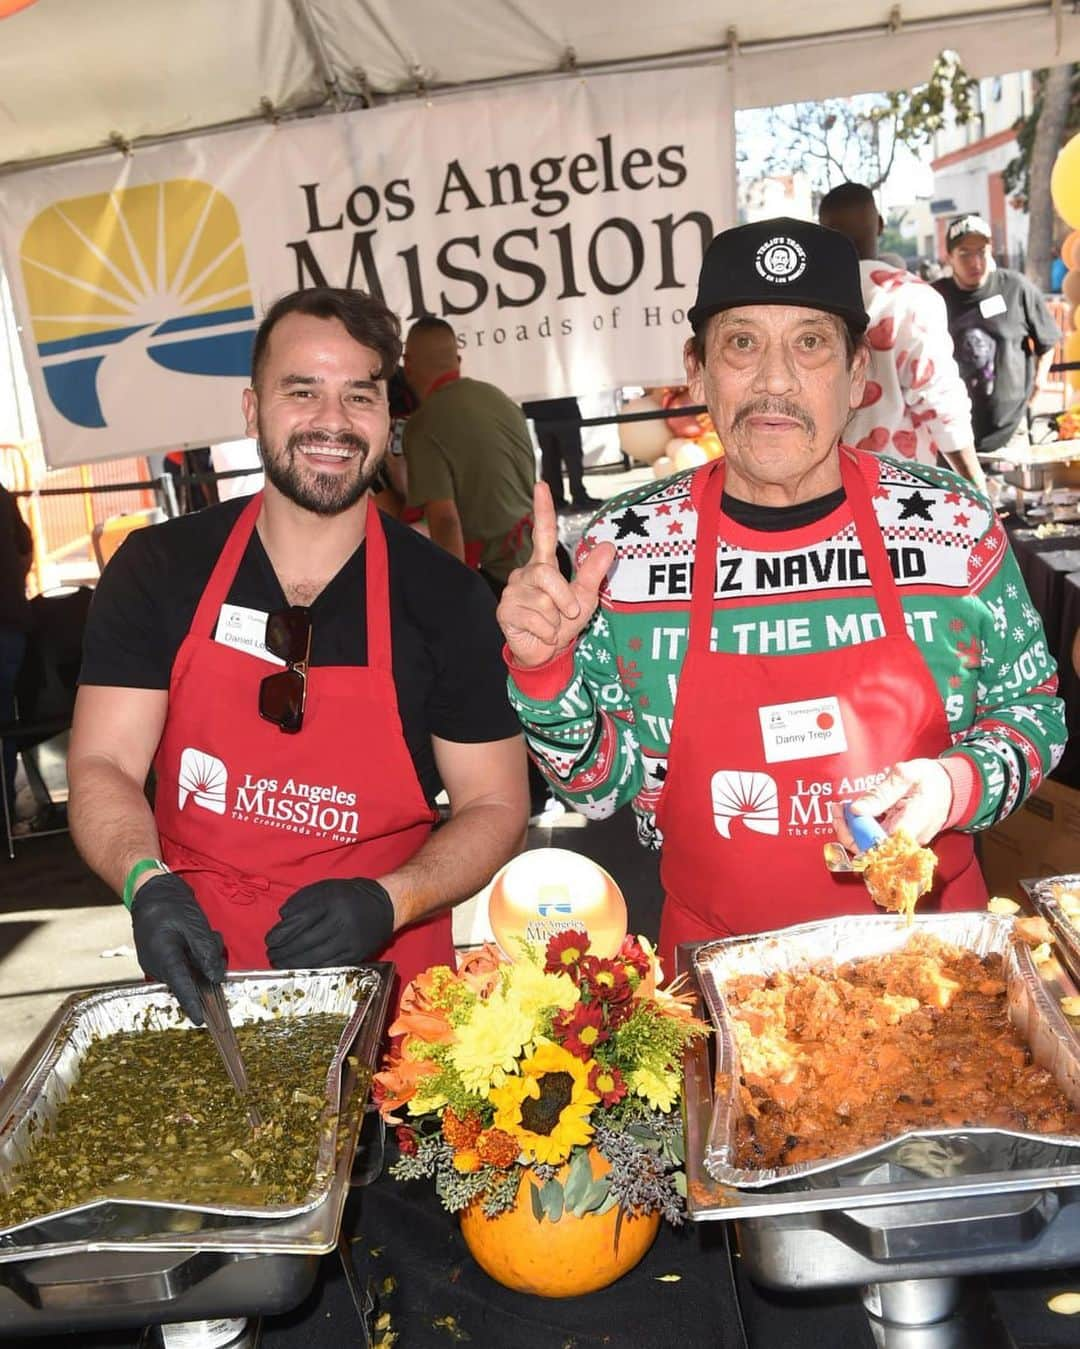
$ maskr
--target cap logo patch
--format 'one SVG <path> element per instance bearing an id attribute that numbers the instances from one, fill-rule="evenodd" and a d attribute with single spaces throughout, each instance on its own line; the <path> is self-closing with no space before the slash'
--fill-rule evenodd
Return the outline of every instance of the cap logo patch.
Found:
<path id="1" fill-rule="evenodd" d="M 759 274 L 768 282 L 781 285 L 787 284 L 799 278 L 807 267 L 807 257 L 803 247 L 793 238 L 786 236 L 777 236 L 761 244 L 755 255 L 755 265 Z"/>

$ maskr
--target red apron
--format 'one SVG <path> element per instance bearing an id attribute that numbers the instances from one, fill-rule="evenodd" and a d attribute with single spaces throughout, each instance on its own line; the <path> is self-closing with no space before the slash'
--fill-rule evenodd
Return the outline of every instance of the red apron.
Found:
<path id="1" fill-rule="evenodd" d="M 424 798 L 402 730 L 392 673 L 388 569 L 385 537 L 377 509 L 368 501 L 366 579 L 367 665 L 310 668 L 304 722 L 299 734 L 286 734 L 258 715 L 258 684 L 274 667 L 261 658 L 213 640 L 218 617 L 254 529 L 262 501 L 261 493 L 247 505 L 228 537 L 172 668 L 167 720 L 155 760 L 157 779 L 155 814 L 164 861 L 192 887 L 213 928 L 223 934 L 230 969 L 269 968 L 264 939 L 285 900 L 302 885 L 328 878 L 381 877 L 412 857 L 428 837 L 436 815 Z M 378 957 L 394 961 L 403 984 L 429 965 L 453 962 L 450 914 L 446 911 L 400 931 Z"/>
<path id="2" fill-rule="evenodd" d="M 792 655 L 742 655 L 710 651 L 724 461 L 709 472 L 699 512 L 688 646 L 678 685 L 667 775 L 656 816 L 664 837 L 661 874 L 665 895 L 660 937 L 661 956 L 670 970 L 676 943 L 780 928 L 795 923 L 847 914 L 878 913 L 859 875 L 829 873 L 823 862 L 823 843 L 835 839 L 828 804 L 854 799 L 898 760 L 936 756 L 952 743 L 942 702 L 929 668 L 907 631 L 899 595 L 865 480 L 851 451 L 840 455 L 843 484 L 884 626 L 883 637 L 823 652 Z M 933 893 L 920 901 L 920 910 L 981 908 L 987 895 L 969 835 L 949 830 L 932 844 L 939 860 Z"/>

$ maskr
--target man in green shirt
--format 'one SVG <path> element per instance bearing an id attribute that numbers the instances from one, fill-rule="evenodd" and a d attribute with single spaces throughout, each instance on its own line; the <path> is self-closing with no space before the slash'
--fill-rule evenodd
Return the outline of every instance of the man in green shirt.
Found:
<path id="1" fill-rule="evenodd" d="M 531 550 L 532 492 L 536 476 L 535 456 L 522 408 L 492 384 L 462 377 L 454 331 L 443 319 L 423 317 L 412 326 L 405 345 L 404 371 L 422 406 L 407 421 L 404 436 L 409 505 L 423 508 L 432 539 L 471 567 L 477 567 L 499 594 L 513 569 L 527 561 Z"/>

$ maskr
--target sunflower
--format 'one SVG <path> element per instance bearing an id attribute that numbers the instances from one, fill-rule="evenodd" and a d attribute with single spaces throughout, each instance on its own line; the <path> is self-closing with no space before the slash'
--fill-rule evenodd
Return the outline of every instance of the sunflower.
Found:
<path id="1" fill-rule="evenodd" d="M 594 1133 L 588 1117 L 600 1098 L 587 1084 L 591 1065 L 549 1041 L 539 1041 L 533 1056 L 522 1061 L 520 1076 L 507 1079 L 503 1085 L 492 1089 L 488 1097 L 495 1107 L 494 1125 L 516 1139 L 522 1151 L 531 1161 L 552 1164 L 565 1162 L 574 1146 L 587 1144 Z"/>

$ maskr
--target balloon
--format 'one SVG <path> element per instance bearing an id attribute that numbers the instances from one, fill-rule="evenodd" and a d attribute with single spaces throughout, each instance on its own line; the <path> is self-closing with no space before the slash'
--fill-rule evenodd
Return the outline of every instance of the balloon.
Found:
<path id="1" fill-rule="evenodd" d="M 1073 229 L 1080 229 L 1080 134 L 1073 136 L 1058 153 L 1051 175 L 1051 195 L 1058 213 Z"/>
<path id="2" fill-rule="evenodd" d="M 703 450 L 709 460 L 720 457 L 724 453 L 722 443 L 715 431 L 708 431 L 696 441 L 696 445 Z"/>
<path id="3" fill-rule="evenodd" d="M 618 424 L 620 447 L 627 456 L 642 463 L 650 464 L 663 453 L 670 434 L 667 425 L 661 417 L 654 420 Z M 661 410 L 659 403 L 654 397 L 631 399 L 621 410 L 626 413 Z"/>
<path id="4" fill-rule="evenodd" d="M 35 0 L 0 0 L 0 19 L 7 17 L 35 3 Z"/>
<path id="5" fill-rule="evenodd" d="M 667 477 L 676 472 L 675 467 L 671 459 L 666 455 L 661 455 L 658 459 L 654 460 L 652 466 L 652 470 L 655 478 L 660 479 Z"/>
<path id="6" fill-rule="evenodd" d="M 694 442 L 685 442 L 673 458 L 674 467 L 678 471 L 702 466 L 708 461 L 709 457 L 699 444 Z"/>
<path id="7" fill-rule="evenodd" d="M 693 440 L 700 436 L 704 430 L 698 414 L 683 416 L 669 416 L 665 421 L 672 435 Z M 695 405 L 686 388 L 669 390 L 661 401 L 665 409 L 677 409 Z"/>
<path id="8" fill-rule="evenodd" d="M 1069 270 L 1066 275 L 1062 287 L 1062 295 L 1074 306 L 1080 304 L 1080 271 Z"/>
<path id="9" fill-rule="evenodd" d="M 1060 252 L 1061 259 L 1067 268 L 1080 270 L 1080 252 L 1076 251 L 1080 248 L 1080 229 L 1074 229 L 1063 241 Z"/>

